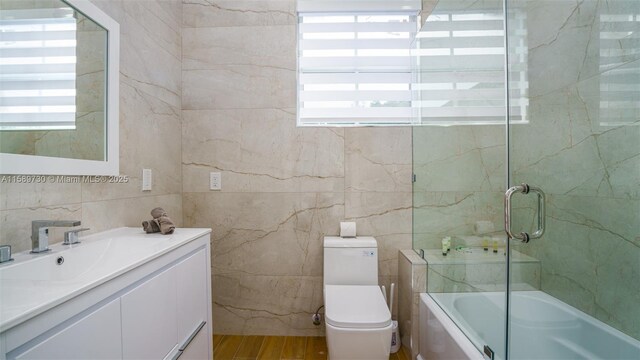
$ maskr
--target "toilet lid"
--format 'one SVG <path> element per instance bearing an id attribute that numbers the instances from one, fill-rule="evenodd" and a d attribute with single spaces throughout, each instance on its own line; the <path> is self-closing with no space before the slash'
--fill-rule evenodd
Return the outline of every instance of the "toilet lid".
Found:
<path id="1" fill-rule="evenodd" d="M 327 323 L 336 327 L 351 328 L 380 328 L 389 326 L 391 323 L 391 315 L 382 293 L 381 289 L 377 286 L 355 285 L 325 285 L 325 315 Z"/>

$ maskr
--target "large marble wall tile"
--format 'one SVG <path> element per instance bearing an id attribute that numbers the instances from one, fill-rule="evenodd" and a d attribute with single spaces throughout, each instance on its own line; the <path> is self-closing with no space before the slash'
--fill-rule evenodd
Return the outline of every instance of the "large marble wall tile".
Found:
<path id="1" fill-rule="evenodd" d="M 296 4 L 295 0 L 183 0 L 183 25 L 185 28 L 198 27 L 254 26 L 287 25 L 293 25 L 297 23 L 296 12 Z"/>
<path id="2" fill-rule="evenodd" d="M 43 207 L 59 204 L 75 204 L 81 202 L 81 185 L 77 183 L 54 183 L 50 182 L 40 183 L 20 183 L 0 182 L 0 210 L 6 210 Z"/>
<path id="3" fill-rule="evenodd" d="M 576 87 L 571 86 L 530 100 L 529 113 L 530 120 L 528 124 L 518 124 L 511 127 L 511 136 L 512 144 L 522 144 L 535 139 L 534 146 L 511 146 L 513 168 L 517 171 L 520 167 L 526 166 L 556 155 L 560 152 L 577 145 L 584 141 L 592 135 L 592 124 L 590 118 L 597 109 L 590 106 L 583 100 L 584 94 L 580 94 Z"/>
<path id="4" fill-rule="evenodd" d="M 411 129 L 407 127 L 389 128 L 354 128 L 345 130 L 345 173 L 346 177 L 345 191 L 371 191 L 410 192 L 412 188 L 411 141 Z"/>
<path id="5" fill-rule="evenodd" d="M 253 65 L 227 65 L 211 70 L 188 70 L 183 72 L 183 109 L 242 109 L 247 108 L 251 109 L 268 108 L 296 108 L 296 69 L 271 68 Z"/>
<path id="6" fill-rule="evenodd" d="M 528 51 L 529 93 L 531 97 L 542 95 L 596 75 L 599 70 L 599 28 L 596 1 L 547 1 L 528 1 L 526 8 L 527 17 Z"/>
<path id="7" fill-rule="evenodd" d="M 117 21 L 120 25 L 120 67 L 121 75 L 137 83 L 140 88 L 153 87 L 160 94 L 162 99 L 180 109 L 181 67 L 181 28 L 176 25 L 181 17 L 181 7 L 177 6 L 180 0 L 130 1 L 92 0 L 100 7 Z"/>
<path id="8" fill-rule="evenodd" d="M 640 164 L 640 146 L 637 141 L 640 136 L 640 128 L 633 124 L 632 118 L 619 119 L 629 125 L 607 125 L 598 115 L 603 113 L 599 107 L 601 95 L 600 77 L 609 73 L 605 72 L 599 77 L 595 77 L 549 94 L 531 100 L 531 119 L 529 124 L 513 126 L 511 131 L 513 144 L 533 142 L 531 147 L 512 146 L 511 151 L 512 166 L 515 182 L 525 182 L 542 187 L 547 193 L 609 197 L 638 197 L 640 174 L 636 170 Z M 569 172 L 573 176 L 565 176 Z"/>
<path id="9" fill-rule="evenodd" d="M 386 276 L 397 276 L 398 266 L 398 250 L 403 249 L 411 249 L 411 234 L 399 234 L 397 235 L 373 235 L 378 240 L 379 258 L 378 260 L 379 264 L 379 274 Z"/>
<path id="10" fill-rule="evenodd" d="M 137 26 L 143 29 L 150 39 L 176 58 L 181 59 L 182 47 L 180 40 L 182 29 L 182 5 L 180 0 L 161 0 L 159 1 L 125 1 L 124 4 L 126 13 L 133 19 L 135 19 Z"/>
<path id="11" fill-rule="evenodd" d="M 373 236 L 378 240 L 379 256 L 379 275 L 384 276 L 397 276 L 398 249 L 411 249 L 411 193 L 371 192 L 346 192 L 345 197 L 345 211 L 344 216 L 347 221 L 355 221 L 357 226 L 357 234 L 363 236 Z"/>
<path id="12" fill-rule="evenodd" d="M 174 194 L 182 192 L 182 180 L 180 171 L 181 155 L 181 56 L 181 2 L 177 0 L 131 2 L 97 1 L 97 5 L 101 7 L 118 21 L 121 27 L 120 126 L 120 173 L 129 177 L 129 182 L 125 184 L 83 184 L 83 201 L 93 201 L 154 195 Z M 141 192 L 141 174 L 143 168 L 151 168 L 154 172 L 153 190 L 149 192 Z"/>
<path id="13" fill-rule="evenodd" d="M 83 226 L 91 228 L 86 234 L 103 231 L 117 227 L 127 226 L 128 227 L 139 227 L 142 231 L 142 221 L 151 219 L 150 211 L 156 207 L 160 207 L 164 208 L 169 216 L 177 227 L 183 226 L 182 205 L 182 199 L 180 194 L 152 196 L 89 202 L 82 202 L 82 214 Z"/>
<path id="14" fill-rule="evenodd" d="M 214 110 L 200 111 L 184 110 L 183 115 L 183 172 L 184 192 L 209 192 L 209 172 L 215 171 L 222 172 L 222 192 L 314 192 L 323 191 L 336 192 L 344 190 L 344 129 L 320 128 L 307 129 L 295 127 L 295 109 L 266 109 L 252 110 Z"/>
<path id="15" fill-rule="evenodd" d="M 482 292 L 492 292 L 499 291 L 504 292 L 506 289 L 506 260 L 504 263 L 488 264 L 469 264 L 447 265 L 440 264 L 428 266 L 428 292 L 433 293 Z M 514 276 L 512 277 L 511 288 L 515 290 L 527 291 L 540 289 L 541 273 L 539 263 L 515 263 L 511 266 Z"/>
<path id="16" fill-rule="evenodd" d="M 411 334 L 411 320 L 412 322 L 411 302 L 413 293 L 411 280 L 412 276 L 412 263 L 400 252 L 398 259 L 398 307 L 397 318 L 401 336 L 401 342 L 404 344 L 410 344 Z M 408 252 L 413 250 L 404 250 Z"/>
<path id="17" fill-rule="evenodd" d="M 640 340 L 640 314 L 638 314 L 638 305 L 640 301 L 640 290 L 637 285 L 640 277 L 640 239 L 640 235 L 636 238 L 635 245 L 625 242 L 611 248 L 601 240 L 596 248 L 602 249 L 602 259 L 597 260 L 596 283 L 596 291 L 594 299 L 595 309 L 595 317 L 635 338 Z M 566 288 L 560 291 L 566 292 Z"/>
<path id="18" fill-rule="evenodd" d="M 413 189 L 417 191 L 502 191 L 504 187 L 505 138 L 503 126 L 487 126 L 413 127 L 413 156 L 414 172 L 417 178 Z"/>
<path id="19" fill-rule="evenodd" d="M 410 349 L 412 355 L 411 359 L 416 358 L 419 352 L 419 335 L 420 331 L 419 312 L 419 294 L 427 291 L 427 264 L 414 250 L 401 250 L 398 255 L 399 259 L 398 266 L 399 271 L 398 298 L 398 319 L 403 346 Z"/>
<path id="20" fill-rule="evenodd" d="M 183 70 L 199 70 L 215 68 L 220 65 L 249 65 L 287 69 L 288 70 L 296 70 L 296 26 L 236 26 L 232 27 L 185 28 L 183 32 Z"/>
<path id="21" fill-rule="evenodd" d="M 483 251 L 478 247 L 472 248 L 471 252 L 452 249 L 447 256 L 442 255 L 440 249 L 425 250 L 424 257 L 428 267 L 427 274 L 428 278 L 427 283 L 429 292 L 463 292 L 486 291 L 506 291 L 507 260 L 504 247 L 500 243 L 500 247 L 496 253 L 489 251 Z M 513 290 L 540 290 L 541 268 L 541 261 L 535 258 L 514 250 L 511 254 L 511 285 Z"/>
<path id="22" fill-rule="evenodd" d="M 5 245 L 10 245 L 14 253 L 27 250 L 31 250 L 31 222 L 34 220 L 80 220 L 82 216 L 81 204 L 57 204 L 41 207 L 31 207 L 18 209 L 4 210 L 0 210 L 0 244 Z M 60 242 L 63 240 L 63 232 L 69 229 L 55 228 L 51 228 L 49 234 L 49 244 Z"/>
<path id="23" fill-rule="evenodd" d="M 186 226 L 207 227 L 213 228 L 212 241 L 214 250 L 212 256 L 213 274 L 229 274 L 240 273 L 244 274 L 282 276 L 305 275 L 322 276 L 322 243 L 324 235 L 336 235 L 344 212 L 343 193 L 213 193 L 184 193 L 184 217 Z"/>
<path id="24" fill-rule="evenodd" d="M 630 286 L 640 277 L 640 225 L 637 220 L 640 212 L 640 200 L 556 195 L 549 195 L 547 202 L 547 234 L 542 238 L 518 247 L 519 251 L 528 253 L 542 261 L 542 289 L 565 302 L 582 310 L 635 337 L 640 336 L 639 320 L 632 308 L 637 305 L 640 298 L 640 289 L 636 286 Z"/>
<path id="25" fill-rule="evenodd" d="M 555 154 L 540 159 L 530 164 L 515 164 L 513 174 L 516 183 L 525 182 L 542 188 L 545 192 L 559 194 L 570 193 L 585 184 L 585 180 L 596 178 L 599 184 L 588 183 L 586 184 L 596 187 L 589 192 L 597 192 L 602 182 L 606 180 L 606 173 L 603 169 L 602 161 L 599 154 L 597 141 L 595 137 L 590 137 L 581 142 L 564 149 Z M 567 177 L 567 173 L 574 174 Z"/>
<path id="26" fill-rule="evenodd" d="M 413 194 L 414 200 L 413 224 L 414 248 L 418 249 L 441 248 L 441 238 L 448 236 L 466 236 L 474 234 L 474 226 L 477 221 L 492 221 L 497 232 L 502 229 L 503 199 L 504 194 L 500 192 L 417 192 Z"/>
<path id="27" fill-rule="evenodd" d="M 310 317 L 323 302 L 322 276 L 279 276 L 235 274 L 219 274 L 213 276 L 214 289 L 213 294 L 213 302 L 214 332 L 221 334 L 276 335 L 316 336 L 324 335 L 324 326 L 314 326 Z"/>
<path id="28" fill-rule="evenodd" d="M 182 189 L 182 180 L 180 171 L 181 155 L 181 118 L 170 107 L 152 95 L 138 89 L 128 81 L 122 81 L 121 86 L 120 151 L 120 174 L 129 176 L 129 182 L 120 184 L 83 184 L 83 201 L 91 201 L 153 195 L 180 193 Z M 152 191 L 142 193 L 141 188 L 142 168 L 148 168 L 153 170 L 154 179 Z"/>

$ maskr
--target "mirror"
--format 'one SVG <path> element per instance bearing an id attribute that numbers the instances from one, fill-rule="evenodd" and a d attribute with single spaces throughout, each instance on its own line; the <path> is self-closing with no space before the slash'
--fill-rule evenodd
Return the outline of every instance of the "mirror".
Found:
<path id="1" fill-rule="evenodd" d="M 118 175 L 118 130 L 119 24 L 87 0 L 0 0 L 0 174 L 86 175 Z"/>

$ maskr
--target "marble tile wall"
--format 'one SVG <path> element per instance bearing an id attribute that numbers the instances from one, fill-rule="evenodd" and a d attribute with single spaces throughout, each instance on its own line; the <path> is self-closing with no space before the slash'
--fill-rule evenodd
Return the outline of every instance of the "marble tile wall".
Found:
<path id="1" fill-rule="evenodd" d="M 524 15 L 526 29 L 510 29 L 526 36 L 527 50 L 524 57 L 512 56 L 511 60 L 525 60 L 512 66 L 526 66 L 528 73 L 528 123 L 511 126 L 511 167 L 512 183 L 526 182 L 543 188 L 547 194 L 547 232 L 543 238 L 525 245 L 515 245 L 517 250 L 540 260 L 540 286 L 542 290 L 636 338 L 640 338 L 640 314 L 637 310 L 640 294 L 638 279 L 640 272 L 640 200 L 639 196 L 640 182 L 640 111 L 637 106 L 640 96 L 637 85 L 640 63 L 638 38 L 630 35 L 638 26 L 631 15 L 640 13 L 640 3 L 636 1 L 554 1 L 510 0 L 511 15 Z M 470 234 L 476 220 L 490 220 L 500 229 L 505 168 L 504 127 L 479 126 L 475 127 L 414 128 L 414 158 L 417 180 L 414 197 L 414 245 L 418 248 L 438 248 L 442 236 Z M 515 198 L 514 228 L 533 228 L 535 222 L 532 199 Z M 516 278 L 526 279 L 533 271 L 525 266 L 514 268 Z M 511 44 L 512 50 L 522 44 Z"/>
<path id="2" fill-rule="evenodd" d="M 547 194 L 547 231 L 544 238 L 516 248 L 541 261 L 541 290 L 640 340 L 640 313 L 636 310 L 640 299 L 640 221 L 640 110 L 637 105 L 640 100 L 637 75 L 640 70 L 639 42 L 637 37 L 613 35 L 640 30 L 637 22 L 619 21 L 640 12 L 640 3 L 636 1 L 599 1 L 590 0 L 577 3 L 570 1 L 512 1 L 512 7 L 527 14 L 530 120 L 528 125 L 511 127 L 513 144 L 529 143 L 526 147 L 512 146 L 511 151 L 514 184 L 524 181 L 541 187 Z M 533 206 L 527 199 L 520 199 L 515 219 L 520 219 L 519 227 L 532 228 L 535 224 Z M 619 20 L 608 22 L 613 15 Z"/>
<path id="3" fill-rule="evenodd" d="M 505 144 L 504 125 L 475 125 L 470 126 L 434 127 L 435 126 L 413 127 L 413 157 L 416 180 L 413 189 L 414 218 L 413 227 L 414 234 L 413 243 L 415 249 L 432 249 L 441 247 L 441 238 L 448 236 L 454 237 L 452 246 L 465 245 L 456 238 L 479 234 L 474 233 L 474 226 L 477 221 L 490 221 L 497 232 L 502 229 L 502 202 L 505 172 L 504 164 L 506 148 Z"/>
<path id="4" fill-rule="evenodd" d="M 414 250 L 401 250 L 399 254 L 398 267 L 399 274 L 398 301 L 398 319 L 402 345 L 407 348 L 412 355 L 411 358 L 415 359 L 420 351 L 419 346 L 420 325 L 419 318 L 420 293 L 427 292 L 427 264 Z"/>
<path id="5" fill-rule="evenodd" d="M 311 315 L 322 303 L 322 241 L 324 235 L 338 235 L 340 220 L 356 220 L 359 234 L 375 236 L 379 241 L 380 283 L 397 282 L 398 249 L 411 249 L 411 128 L 296 128 L 296 0 L 183 0 L 183 128 L 183 185 L 184 225 L 213 227 L 213 270 L 214 332 L 224 334 L 318 335 L 325 329 L 312 324 Z M 209 191 L 209 172 L 222 172 L 222 191 Z"/>
<path id="6" fill-rule="evenodd" d="M 453 238 L 452 246 L 465 245 L 460 239 L 471 235 L 486 235 L 474 233 L 474 224 L 479 221 L 488 221 L 492 223 L 495 231 L 501 229 L 502 197 L 505 181 L 505 123 L 494 122 L 490 124 L 472 115 L 467 119 L 470 125 L 440 126 L 427 125 L 413 128 L 413 159 L 416 182 L 414 186 L 414 210 L 413 243 L 415 249 L 440 249 L 442 238 L 449 236 Z M 500 66 L 484 73 L 483 77 L 478 77 L 476 60 L 467 60 L 463 57 L 450 59 L 451 73 L 438 72 L 433 66 L 438 66 L 428 56 L 421 56 L 417 73 L 429 86 L 436 71 L 439 76 L 449 76 L 436 85 L 455 86 L 459 76 L 487 83 L 476 83 L 473 88 L 483 89 L 501 84 L 491 80 L 491 74 L 502 74 Z M 451 1 L 423 0 L 423 21 L 432 10 L 438 13 L 494 14 L 502 12 L 502 1 L 490 0 L 467 0 Z M 427 124 L 434 122 L 430 114 L 433 109 L 427 104 L 420 112 Z M 433 40 L 426 36 L 417 46 L 428 49 L 434 46 Z M 434 30 L 435 23 L 425 23 L 422 32 L 426 34 Z M 418 95 L 425 103 L 430 103 L 432 94 L 427 92 Z M 446 105 L 464 109 L 464 102 L 453 101 Z M 457 42 L 451 46 L 461 46 Z"/>
<path id="7" fill-rule="evenodd" d="M 181 128 L 181 45 L 182 3 L 176 0 L 125 1 L 91 0 L 119 23 L 121 32 L 120 93 L 120 173 L 131 178 L 128 184 L 92 184 L 70 183 L 20 184 L 0 183 L 0 243 L 12 245 L 15 252 L 30 249 L 30 222 L 35 219 L 78 219 L 93 232 L 101 231 L 118 226 L 140 226 L 141 221 L 147 219 L 152 207 L 163 206 L 178 225 L 182 225 Z M 154 186 L 151 192 L 141 192 L 141 168 L 151 168 L 154 172 Z M 64 229 L 51 229 L 52 242 L 61 242 Z"/>
<path id="8" fill-rule="evenodd" d="M 499 249 L 499 253 L 485 252 L 479 248 L 478 253 L 471 254 L 451 252 L 446 257 L 442 256 L 440 250 L 426 250 L 425 258 L 429 265 L 427 275 L 427 291 L 431 293 L 491 292 L 496 291 L 505 291 L 506 275 L 506 257 L 503 249 Z M 517 251 L 512 251 L 512 255 L 510 268 L 512 272 L 511 289 L 518 291 L 540 290 L 540 261 Z"/>

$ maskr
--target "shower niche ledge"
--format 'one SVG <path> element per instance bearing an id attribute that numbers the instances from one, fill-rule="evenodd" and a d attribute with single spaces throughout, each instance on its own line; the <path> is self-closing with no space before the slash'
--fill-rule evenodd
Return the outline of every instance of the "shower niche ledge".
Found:
<path id="1" fill-rule="evenodd" d="M 468 292 L 481 292 L 504 291 L 506 282 L 506 256 L 503 248 L 499 248 L 497 253 L 493 252 L 491 248 L 487 251 L 480 247 L 466 248 L 462 251 L 451 249 L 445 257 L 440 249 L 424 249 L 424 258 L 427 263 L 427 285 L 429 293 Z M 541 268 L 539 260 L 515 250 L 511 250 L 512 290 L 540 290 L 540 276 Z"/>

